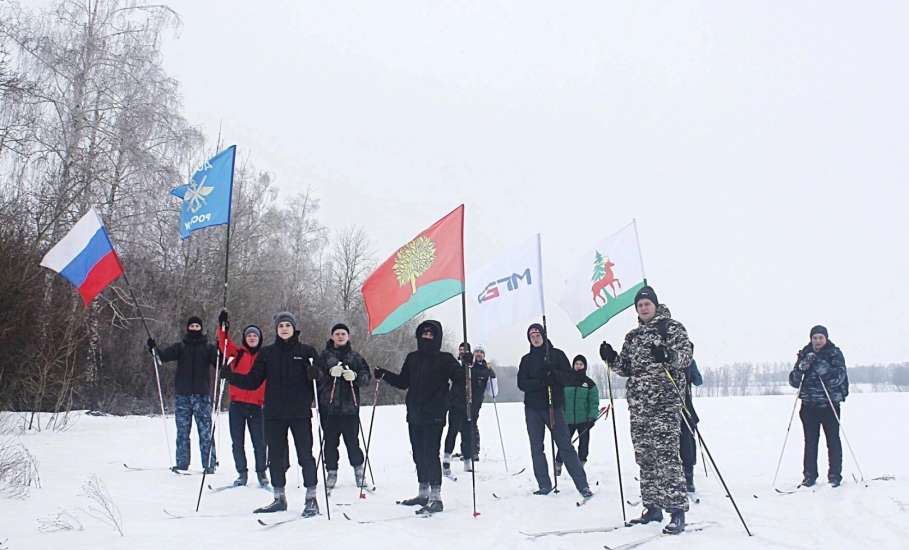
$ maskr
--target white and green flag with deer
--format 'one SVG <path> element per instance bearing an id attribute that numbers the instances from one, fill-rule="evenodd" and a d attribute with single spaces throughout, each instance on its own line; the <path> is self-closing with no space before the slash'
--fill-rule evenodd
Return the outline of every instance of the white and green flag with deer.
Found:
<path id="1" fill-rule="evenodd" d="M 583 337 L 587 337 L 612 318 L 632 305 L 636 292 L 646 284 L 635 222 L 631 222 L 616 233 L 585 251 L 578 261 L 573 274 L 567 279 L 565 291 L 559 303 L 574 322 Z"/>

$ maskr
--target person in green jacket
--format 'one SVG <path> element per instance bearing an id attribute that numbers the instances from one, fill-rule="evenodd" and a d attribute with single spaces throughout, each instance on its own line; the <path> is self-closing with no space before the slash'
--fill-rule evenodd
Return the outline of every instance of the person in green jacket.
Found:
<path id="1" fill-rule="evenodd" d="M 580 386 L 564 386 L 564 413 L 569 432 L 569 437 L 573 437 L 575 433 L 580 433 L 579 440 L 578 454 L 582 465 L 586 464 L 589 451 L 590 431 L 599 413 L 600 398 L 597 386 L 587 374 L 587 359 L 582 355 L 577 355 L 573 361 L 573 368 L 577 374 L 584 374 L 584 380 Z M 556 455 L 556 475 L 561 475 L 562 463 L 560 454 Z"/>

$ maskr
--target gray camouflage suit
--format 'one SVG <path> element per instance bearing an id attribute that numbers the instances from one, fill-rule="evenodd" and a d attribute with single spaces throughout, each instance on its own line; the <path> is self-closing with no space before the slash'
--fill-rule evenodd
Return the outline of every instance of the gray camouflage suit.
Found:
<path id="1" fill-rule="evenodd" d="M 680 424 L 681 420 L 679 395 L 666 373 L 667 369 L 683 393 L 686 387 L 685 370 L 692 358 L 692 345 L 682 324 L 672 319 L 668 308 L 660 303 L 657 308 L 655 317 L 646 323 L 639 321 L 640 325 L 627 334 L 620 355 L 608 366 L 620 376 L 627 377 L 626 397 L 630 414 L 631 434 L 635 452 L 635 458 L 640 470 L 640 485 L 643 504 L 670 511 L 688 511 L 686 488 L 679 451 Z M 660 364 L 654 359 L 652 349 L 662 343 L 668 350 L 669 362 Z"/>

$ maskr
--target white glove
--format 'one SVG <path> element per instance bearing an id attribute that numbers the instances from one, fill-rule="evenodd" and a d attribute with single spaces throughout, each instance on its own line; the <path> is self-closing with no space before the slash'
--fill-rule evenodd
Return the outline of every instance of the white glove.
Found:
<path id="1" fill-rule="evenodd" d="M 344 371 L 344 366 L 340 363 L 337 364 L 329 369 L 329 374 L 333 377 L 338 378 L 336 377 L 341 377 Z"/>
<path id="2" fill-rule="evenodd" d="M 356 372 L 355 372 L 351 369 L 348 368 L 344 370 L 342 375 L 345 381 L 352 382 L 356 379 Z"/>

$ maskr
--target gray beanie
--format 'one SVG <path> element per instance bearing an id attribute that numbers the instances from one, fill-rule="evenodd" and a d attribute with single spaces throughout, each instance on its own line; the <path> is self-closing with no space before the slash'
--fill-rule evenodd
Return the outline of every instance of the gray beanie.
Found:
<path id="1" fill-rule="evenodd" d="M 295 330 L 297 329 L 297 321 L 294 315 L 290 312 L 286 311 L 278 312 L 274 317 L 275 326 L 282 322 L 288 322 L 292 325 Z"/>

